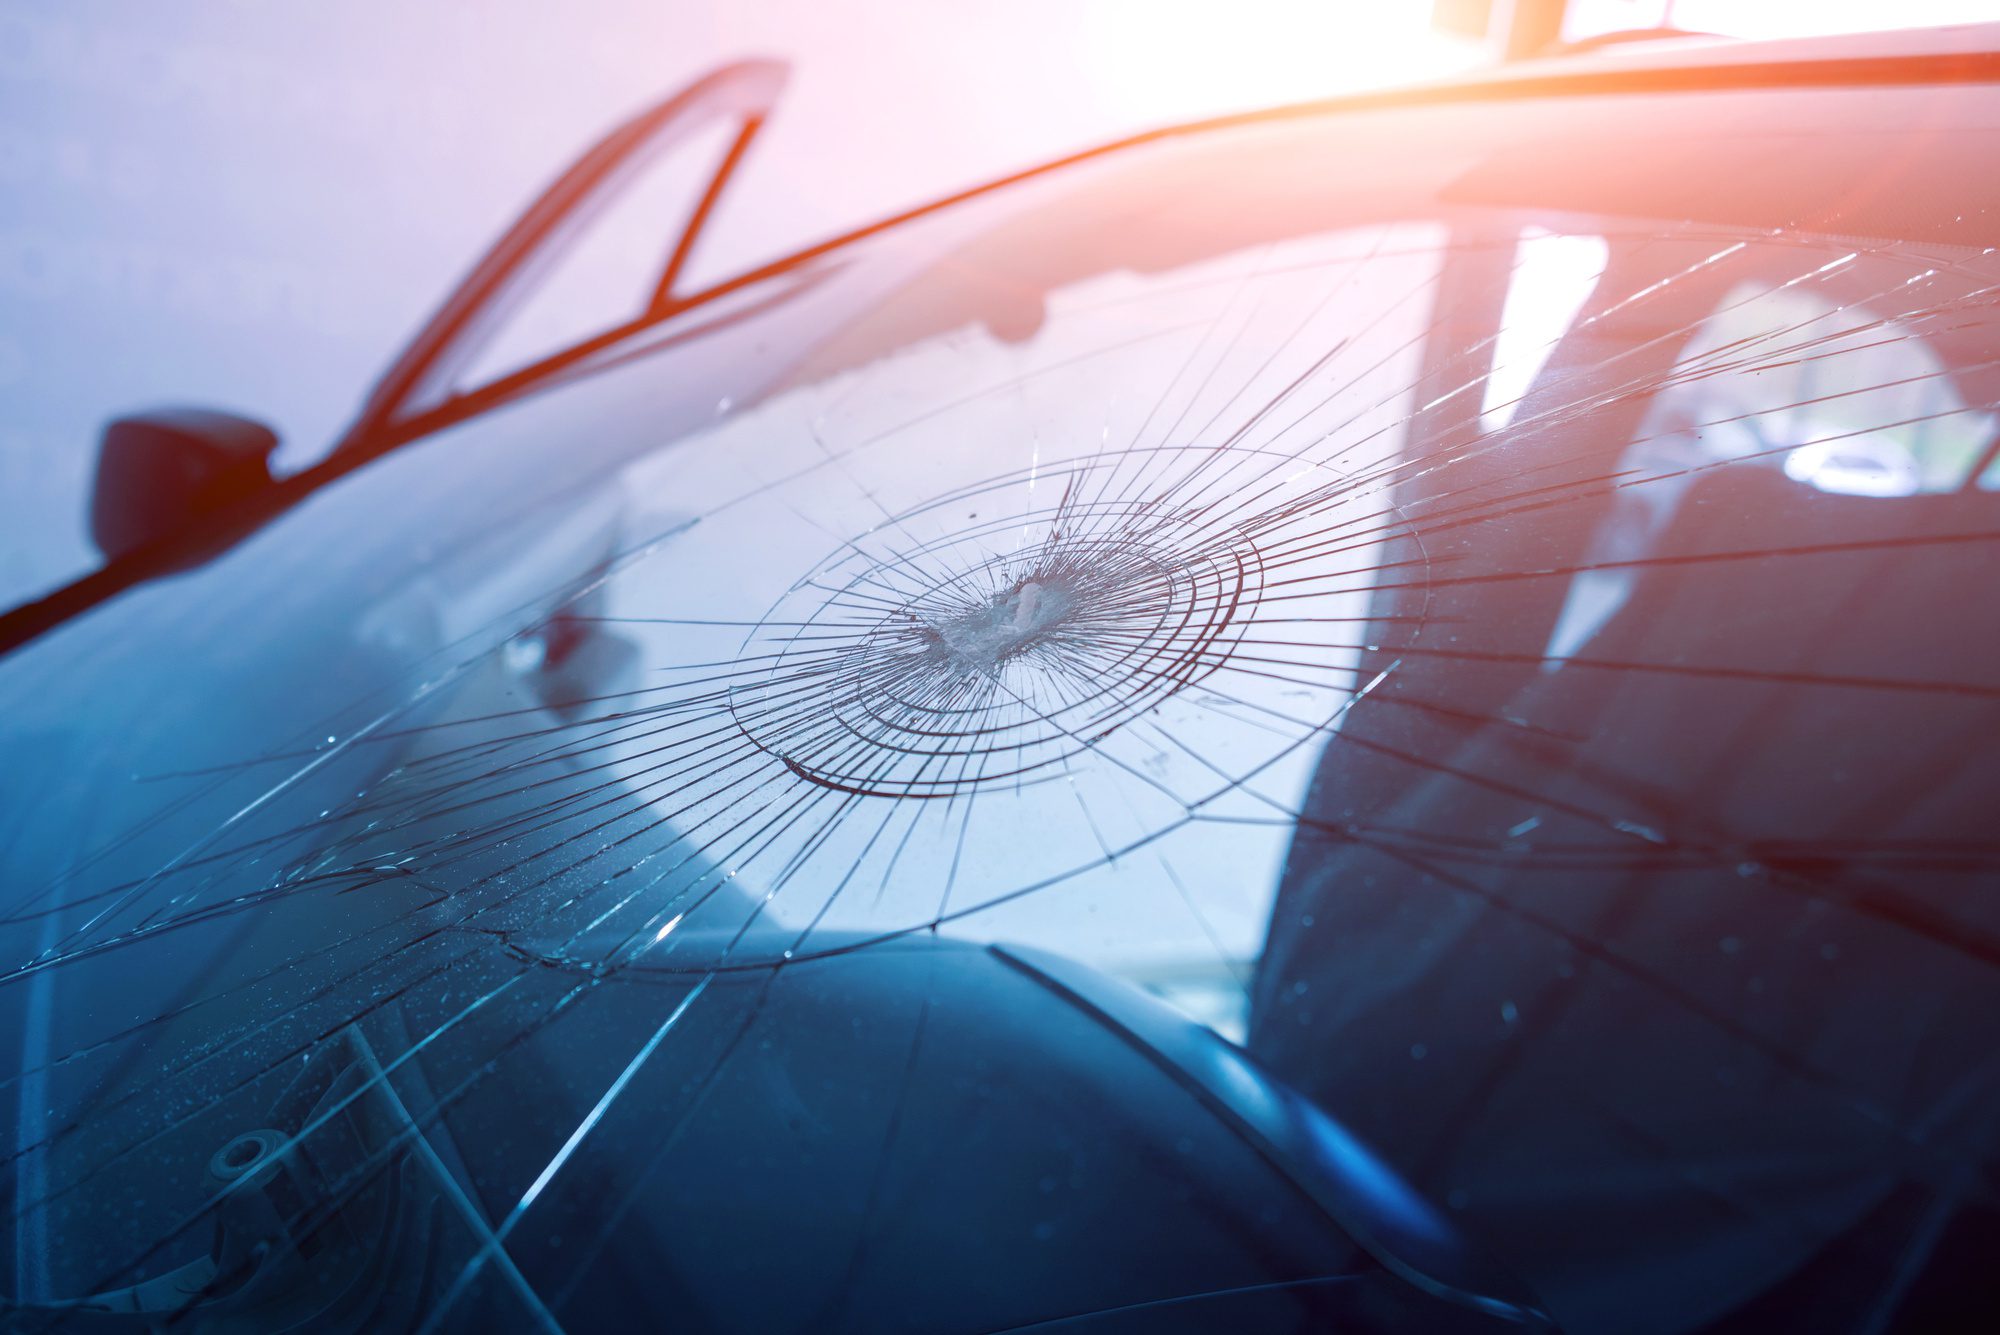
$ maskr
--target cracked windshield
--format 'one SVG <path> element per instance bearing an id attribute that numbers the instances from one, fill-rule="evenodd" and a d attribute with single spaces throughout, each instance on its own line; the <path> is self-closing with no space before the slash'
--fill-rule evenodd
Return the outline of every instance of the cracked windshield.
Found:
<path id="1" fill-rule="evenodd" d="M 1992 1206 L 1999 709 L 1999 256 L 1922 196 L 1856 205 L 1842 167 L 1864 162 L 1823 119 L 1917 115 L 1899 91 L 1838 112 L 1745 92 L 1704 117 L 1762 127 L 1720 150 L 1639 103 L 1558 151 L 1520 148 L 1577 108 L 1389 110 L 1258 124 L 1079 167 L 760 281 L 566 371 L 563 383 L 361 469 L 203 568 L 155 581 L 0 662 L 9 699 L 4 1123 L 21 1328 L 115 1329 L 181 1311 L 202 1330 L 286 1328 L 287 1312 L 419 1328 L 588 1327 L 634 1303 L 697 1329 L 1008 1329 L 1195 1292 L 1253 1294 L 1422 1330 L 1490 1320 L 1600 1330 L 1703 1330 L 1779 1299 L 1871 1311 L 1956 1264 L 1952 1221 Z M 1717 158 L 1717 177 L 1792 176 L 1673 210 L 1616 152 L 1628 133 Z M 1066 1261 L 1145 1247 L 1177 1284 L 1113 1292 Z M 996 1285 L 969 1325 L 965 1284 Z"/>

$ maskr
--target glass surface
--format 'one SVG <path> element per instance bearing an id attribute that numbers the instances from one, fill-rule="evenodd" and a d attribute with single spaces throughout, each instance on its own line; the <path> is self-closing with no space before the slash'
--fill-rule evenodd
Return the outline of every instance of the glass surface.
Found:
<path id="1" fill-rule="evenodd" d="M 436 1324 L 593 1322 L 649 1299 L 719 1328 L 995 1328 L 1267 1286 L 1401 1284 L 1397 1257 L 1246 1140 L 1263 1072 L 1305 1095 L 1576 1330 L 1918 1327 L 1977 1295 L 1993 1222 L 1997 664 L 1996 262 L 1970 164 L 1991 159 L 1992 94 L 1963 88 L 1615 98 L 1303 119 L 1155 147 L 1019 187 L 756 290 L 572 382 L 369 467 L 203 571 L 142 590 L 5 662 L 9 1037 L 16 1295 L 42 1305 L 163 1275 L 263 1228 L 228 1213 L 247 1133 L 310 1149 L 348 1127 L 294 1190 L 364 1237 L 398 1215 L 383 1175 L 434 1201 L 426 1278 L 380 1288 Z M 1136 986 L 1252 1054 L 1234 1093 L 1187 1096 L 1199 1038 L 1112 1042 L 1089 998 L 1027 986 L 997 942 Z M 302 1273 L 363 1274 L 352 1239 Z M 230 1250 L 183 1302 L 221 1302 Z M 981 1262 L 955 1270 L 936 1251 L 958 1232 Z"/>

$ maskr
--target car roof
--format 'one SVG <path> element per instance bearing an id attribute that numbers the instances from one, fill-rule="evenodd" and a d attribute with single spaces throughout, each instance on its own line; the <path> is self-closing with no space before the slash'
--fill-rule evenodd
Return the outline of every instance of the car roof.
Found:
<path id="1" fill-rule="evenodd" d="M 1334 115 L 1379 108 L 1532 97 L 1629 92 L 1702 91 L 1721 88 L 2000 81 L 2000 22 L 1790 38 L 1746 40 L 1703 34 L 1681 34 L 1643 42 L 1624 42 L 1480 69 L 1448 77 L 1163 125 L 1061 155 L 925 202 L 834 236 L 723 282 L 698 298 L 727 291 L 932 213 L 1067 166 L 1170 138 L 1203 134 L 1264 121 Z"/>

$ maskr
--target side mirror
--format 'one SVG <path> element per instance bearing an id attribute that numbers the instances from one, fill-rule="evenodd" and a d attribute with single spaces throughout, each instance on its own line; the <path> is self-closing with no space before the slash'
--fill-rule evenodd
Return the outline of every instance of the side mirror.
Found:
<path id="1" fill-rule="evenodd" d="M 104 429 L 91 506 L 91 537 L 109 561 L 177 533 L 272 486 L 267 458 L 278 443 L 277 434 L 260 423 L 219 411 L 175 407 L 115 419 Z"/>

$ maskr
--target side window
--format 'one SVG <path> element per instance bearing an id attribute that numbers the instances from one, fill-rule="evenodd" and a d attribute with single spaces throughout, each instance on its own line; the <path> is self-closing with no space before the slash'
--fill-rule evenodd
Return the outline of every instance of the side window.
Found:
<path id="1" fill-rule="evenodd" d="M 390 365 L 367 399 L 343 449 L 374 449 L 378 431 L 658 310 L 688 290 L 682 274 L 707 232 L 709 215 L 782 90 L 788 72 L 782 62 L 752 59 L 725 65 L 617 126 L 573 161 L 489 248 Z"/>
<path id="2" fill-rule="evenodd" d="M 1861 279 L 1833 289 L 1845 265 L 1838 262 L 1780 284 L 1746 283 L 1728 291 L 1687 342 L 1672 377 L 1655 395 L 1638 437 L 1619 455 L 1616 472 L 1647 484 L 1622 488 L 1584 559 L 1591 568 L 1576 575 L 1546 650 L 1552 663 L 1579 653 L 1631 596 L 1643 569 L 1696 485 L 1722 467 L 1776 474 L 1808 492 L 1890 501 L 1991 486 L 1994 413 L 1967 402 L 1964 386 L 1933 338 L 1952 334 L 1952 322 L 1938 319 L 1930 277 Z M 1866 293 L 1869 300 L 1851 300 L 1849 289 Z"/>
<path id="3" fill-rule="evenodd" d="M 622 187 L 596 207 L 494 326 L 484 345 L 459 372 L 452 387 L 462 393 L 492 382 L 590 337 L 640 317 L 651 304 L 675 247 L 738 139 L 740 125 L 718 120 L 639 165 Z"/>
<path id="4" fill-rule="evenodd" d="M 1685 360 L 1705 370 L 1661 396 L 1663 417 L 1654 424 L 1656 435 L 1680 430 L 1702 460 L 1744 458 L 1766 461 L 1792 480 L 1823 492 L 1887 498 L 1956 491 L 1965 486 L 1993 437 L 1995 422 L 1990 412 L 1973 410 L 1931 336 L 1951 334 L 1950 324 L 1924 308 L 1930 279 L 1921 275 L 1856 304 L 1803 284 L 1768 292 L 1748 286 L 1730 292 L 1689 345 Z M 1912 309 L 1924 313 L 1917 320 L 1899 314 Z"/>

